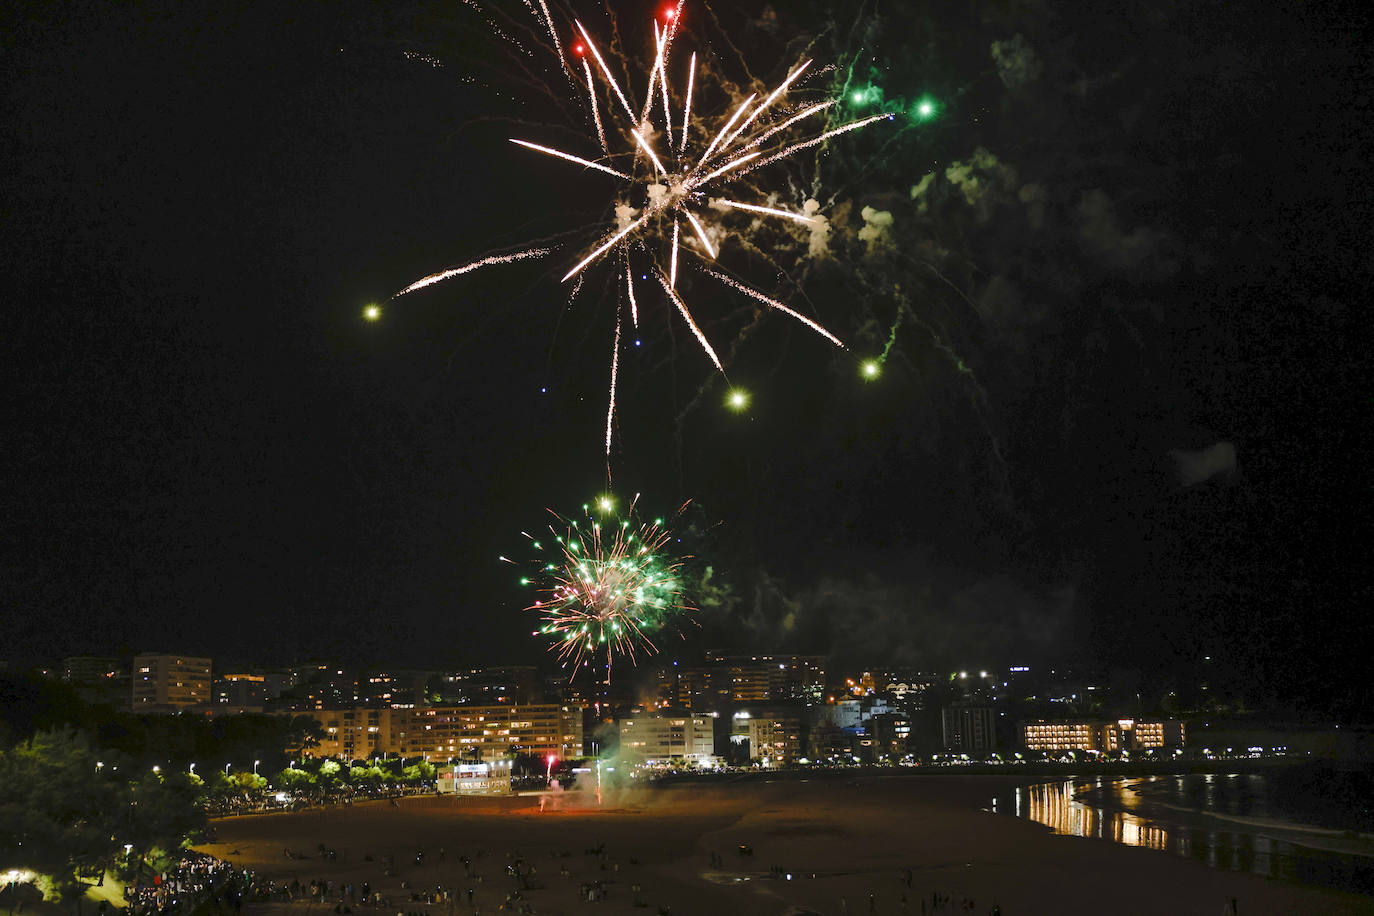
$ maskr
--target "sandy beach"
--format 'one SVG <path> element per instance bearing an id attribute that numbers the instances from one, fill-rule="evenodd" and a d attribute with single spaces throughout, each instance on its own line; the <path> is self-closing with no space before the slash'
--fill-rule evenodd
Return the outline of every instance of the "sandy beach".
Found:
<path id="1" fill-rule="evenodd" d="M 829 916 L 934 912 L 1024 914 L 1221 914 L 1234 896 L 1239 914 L 1374 914 L 1374 898 L 1294 885 L 1249 874 L 1221 871 L 1155 851 L 1053 834 L 1041 825 L 979 811 L 996 788 L 1010 783 L 998 777 L 933 777 L 870 781 L 806 781 L 705 786 L 701 784 L 607 793 L 600 804 L 588 793 L 491 799 L 421 798 L 304 812 L 227 818 L 216 821 L 217 841 L 197 848 L 281 882 L 323 880 L 370 887 L 388 898 L 385 907 L 353 906 L 354 912 L 498 913 L 505 912 L 632 914 L 780 914 L 812 912 Z M 332 912 L 338 890 L 330 903 L 269 904 L 249 908 L 252 912 Z M 507 901 L 520 884 L 506 869 L 519 857 L 537 888 Z M 409 895 L 440 886 L 452 890 L 452 902 L 425 905 Z M 585 890 L 600 881 L 606 899 L 588 903 Z M 941 911 L 931 905 L 935 892 L 951 900 Z M 320 845 L 336 850 L 332 861 L 320 856 Z M 387 856 L 396 863 L 393 876 L 383 874 Z"/>

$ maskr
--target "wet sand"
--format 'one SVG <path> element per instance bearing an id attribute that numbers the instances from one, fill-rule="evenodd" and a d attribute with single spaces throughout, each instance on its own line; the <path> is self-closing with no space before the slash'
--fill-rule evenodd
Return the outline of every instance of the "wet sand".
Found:
<path id="1" fill-rule="evenodd" d="M 602 806 L 583 792 L 544 802 L 536 797 L 485 799 L 424 798 L 307 812 L 217 819 L 217 842 L 199 848 L 280 882 L 321 880 L 370 884 L 390 900 L 384 908 L 354 907 L 354 913 L 469 913 L 468 888 L 479 913 L 495 914 L 517 882 L 505 874 L 512 853 L 534 866 L 541 889 L 526 891 L 522 901 L 539 914 L 644 914 L 668 907 L 675 916 L 686 914 L 894 914 L 929 912 L 932 891 L 952 897 L 947 913 L 1060 914 L 1219 914 L 1234 896 L 1241 914 L 1374 914 L 1374 898 L 1288 884 L 1245 873 L 1216 871 L 1196 862 L 1098 840 L 1053 835 L 1041 825 L 978 811 L 1006 778 L 935 776 L 859 782 L 840 781 L 693 785 L 605 794 Z M 408 894 L 439 885 L 454 889 L 452 905 L 414 903 Z M 307 900 L 248 908 L 255 913 L 333 912 Z M 606 881 L 607 898 L 594 904 L 578 898 L 582 884 Z M 480 881 L 466 878 L 460 856 L 469 856 Z M 320 843 L 338 850 L 336 862 L 319 858 Z M 397 874 L 384 878 L 382 860 L 393 855 Z M 286 848 L 313 858 L 290 860 Z M 740 844 L 752 847 L 752 857 L 738 854 Z M 422 865 L 413 863 L 418 849 L 426 852 Z M 604 843 L 605 856 L 586 854 Z"/>

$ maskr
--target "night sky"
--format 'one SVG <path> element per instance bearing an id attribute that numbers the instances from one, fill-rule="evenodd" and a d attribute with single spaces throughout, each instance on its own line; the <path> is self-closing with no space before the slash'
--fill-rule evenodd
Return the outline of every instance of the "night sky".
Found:
<path id="1" fill-rule="evenodd" d="M 751 408 L 739 415 L 721 406 L 727 388 L 662 298 L 644 297 L 645 325 L 623 355 L 613 489 L 659 515 L 690 499 L 682 546 L 709 583 L 688 648 L 824 651 L 840 661 L 983 665 L 1075 660 L 1142 671 L 1163 687 L 1213 654 L 1212 678 L 1256 699 L 1304 697 L 1315 707 L 1368 716 L 1369 578 L 1368 361 L 1358 343 L 1371 275 L 1368 20 L 1332 4 L 1121 3 L 1084 15 L 1081 3 L 927 4 L 899 1 L 865 5 L 720 3 L 714 15 L 689 2 L 689 40 L 742 80 L 727 34 L 756 76 L 774 85 L 802 55 L 850 64 L 811 81 L 869 93 L 844 119 L 886 108 L 900 115 L 774 173 L 781 207 L 818 195 L 833 226 L 827 254 L 810 257 L 803 242 L 774 249 L 775 267 L 735 246 L 732 265 L 851 344 L 840 354 L 805 328 L 697 280 L 685 291 Z M 559 260 L 474 273 L 391 303 L 375 325 L 360 310 L 435 270 L 579 226 L 608 225 L 608 185 L 509 145 L 508 136 L 586 143 L 582 110 L 537 91 L 562 82 L 540 56 L 524 75 L 478 13 L 462 3 L 205 4 L 11 3 L 1 15 L 4 444 L 0 599 L 11 660 L 164 648 L 269 664 L 316 656 L 412 665 L 534 660 L 526 595 L 498 554 L 518 554 L 548 506 L 570 512 L 607 487 L 602 439 L 616 294 L 598 279 L 569 306 Z M 617 4 L 632 46 L 657 7 Z M 892 336 L 882 378 L 864 382 L 858 360 L 880 354 Z M 919 97 L 938 99 L 938 116 L 924 123 L 908 114 Z M 608 29 L 598 6 L 583 4 L 591 31 Z"/>

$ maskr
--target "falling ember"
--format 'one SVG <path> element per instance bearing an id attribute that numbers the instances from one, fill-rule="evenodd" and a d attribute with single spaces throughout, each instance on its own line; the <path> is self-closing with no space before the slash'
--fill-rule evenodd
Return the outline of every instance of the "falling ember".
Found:
<path id="1" fill-rule="evenodd" d="M 660 271 L 657 276 L 665 291 L 676 306 L 702 347 L 717 369 L 724 372 L 719 358 L 703 333 L 700 329 L 683 301 Z"/>
<path id="2" fill-rule="evenodd" d="M 733 288 L 757 300 L 774 309 L 786 314 L 820 334 L 840 348 L 845 349 L 844 344 L 837 338 L 822 326 L 789 308 L 780 302 L 757 291 L 750 287 L 716 271 L 707 269 L 707 273 L 724 284 Z"/>
<path id="3" fill-rule="evenodd" d="M 618 358 L 621 336 L 621 323 L 617 320 L 613 345 L 610 387 L 610 396 L 607 416 L 605 445 L 608 456 L 611 448 L 617 386 L 618 366 Z"/>
<path id="4" fill-rule="evenodd" d="M 708 255 L 713 259 L 717 256 L 717 251 L 711 243 L 702 225 L 694 214 L 689 212 L 685 214 L 692 226 Z"/>
<path id="5" fill-rule="evenodd" d="M 535 248 L 506 255 L 489 256 L 458 267 L 445 270 L 421 279 L 394 294 L 391 298 L 395 299 L 439 282 L 486 267 L 539 257 L 549 253 L 548 248 Z"/>
<path id="6" fill-rule="evenodd" d="M 715 203 L 735 209 L 746 210 L 768 215 L 772 215 L 790 219 L 807 224 L 816 224 L 818 220 L 805 214 L 774 208 L 748 204 L 718 198 Z"/>
<path id="7" fill-rule="evenodd" d="M 555 521 L 548 526 L 553 541 L 545 545 L 526 533 L 534 552 L 532 564 L 538 572 L 520 580 L 522 585 L 533 585 L 540 596 L 525 609 L 541 615 L 537 633 L 550 641 L 549 649 L 571 672 L 570 681 L 594 660 L 604 659 L 606 679 L 617 657 L 634 664 L 639 656 L 658 652 L 652 637 L 668 631 L 693 610 L 684 597 L 680 560 L 664 553 L 673 537 L 662 519 L 642 524 L 635 516 L 637 496 L 624 517 L 616 517 L 614 501 L 607 495 L 584 507 L 584 525 L 549 510 Z"/>
<path id="8" fill-rule="evenodd" d="M 679 234 L 679 225 L 677 221 L 674 222 L 672 241 L 670 263 L 670 286 L 676 287 L 678 260 Z"/>
<path id="9" fill-rule="evenodd" d="M 553 156 L 577 163 L 589 168 L 596 169 L 614 176 L 629 179 L 629 175 L 619 171 L 562 151 L 532 143 L 520 139 L 510 138 L 512 143 Z"/>

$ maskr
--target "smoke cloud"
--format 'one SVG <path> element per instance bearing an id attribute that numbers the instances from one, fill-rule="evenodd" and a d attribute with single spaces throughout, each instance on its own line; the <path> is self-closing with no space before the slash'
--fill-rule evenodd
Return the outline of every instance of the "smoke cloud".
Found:
<path id="1" fill-rule="evenodd" d="M 728 628 L 748 634 L 749 651 L 824 652 L 839 662 L 928 666 L 1004 662 L 1051 657 L 1064 650 L 1077 594 L 1076 585 L 1065 583 L 1047 587 L 1026 585 L 1004 575 L 960 579 L 947 575 L 939 582 L 928 572 L 911 571 L 912 579 L 871 576 L 861 578 L 824 577 L 811 586 L 795 588 L 761 570 L 755 577 L 752 601 L 735 608 Z"/>
<path id="2" fill-rule="evenodd" d="M 866 205 L 860 213 L 865 225 L 858 231 L 858 238 L 867 245 L 868 254 L 872 255 L 891 245 L 890 231 L 893 223 L 893 217 L 890 211 L 880 211 Z"/>
<path id="3" fill-rule="evenodd" d="M 1203 482 L 1219 475 L 1231 475 L 1236 469 L 1236 450 L 1234 444 L 1228 441 L 1220 441 L 1209 447 L 1198 450 L 1172 450 L 1168 453 L 1175 460 L 1178 477 L 1182 486 L 1189 487 Z"/>
<path id="4" fill-rule="evenodd" d="M 1080 239 L 1088 250 L 1092 252 L 1108 267 L 1119 270 L 1141 271 L 1159 279 L 1174 274 L 1179 266 L 1161 252 L 1167 236 L 1162 232 L 1148 227 L 1138 227 L 1130 232 L 1125 232 L 1118 222 L 1111 199 L 1101 189 L 1093 189 L 1084 193 L 1078 209 Z"/>
<path id="5" fill-rule="evenodd" d="M 1018 89 L 1037 79 L 1043 70 L 1043 65 L 1024 36 L 1018 33 L 1011 39 L 1003 41 L 994 41 L 991 46 L 991 54 L 1000 78 L 1005 86 L 1010 89 Z"/>

